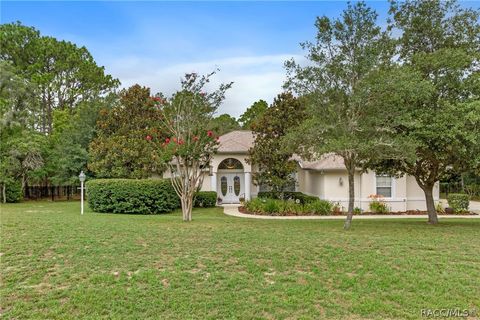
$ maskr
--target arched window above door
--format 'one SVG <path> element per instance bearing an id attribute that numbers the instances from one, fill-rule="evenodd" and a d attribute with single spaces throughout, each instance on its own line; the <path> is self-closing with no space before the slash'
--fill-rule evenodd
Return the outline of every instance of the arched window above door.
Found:
<path id="1" fill-rule="evenodd" d="M 233 169 L 243 169 L 243 165 L 242 164 L 239 160 L 232 158 L 228 158 L 224 160 L 219 164 L 218 169 L 222 169 L 226 170 Z"/>

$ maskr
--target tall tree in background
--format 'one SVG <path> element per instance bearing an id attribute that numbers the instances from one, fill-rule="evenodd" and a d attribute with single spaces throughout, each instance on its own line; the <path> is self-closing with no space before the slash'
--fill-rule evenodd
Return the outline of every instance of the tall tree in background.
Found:
<path id="1" fill-rule="evenodd" d="M 317 34 L 315 43 L 307 42 L 301 45 L 308 53 L 307 58 L 311 64 L 304 67 L 291 60 L 286 63 L 288 79 L 285 86 L 301 95 L 308 96 L 308 117 L 301 127 L 290 135 L 290 145 L 301 147 L 294 150 L 304 157 L 318 158 L 327 153 L 333 153 L 343 158 L 348 174 L 349 196 L 348 213 L 344 228 L 348 229 L 351 224 L 355 200 L 354 179 L 356 169 L 361 167 L 366 156 L 371 157 L 372 147 L 382 145 L 379 135 L 375 142 L 372 136 L 368 135 L 369 130 L 365 123 L 365 119 L 376 116 L 364 109 L 365 102 L 356 95 L 357 87 L 364 77 L 382 61 L 382 47 L 388 49 L 388 41 L 384 41 L 384 35 L 376 24 L 377 14 L 363 2 L 351 4 L 344 10 L 340 19 L 332 20 L 325 16 L 316 19 Z"/>
<path id="2" fill-rule="evenodd" d="M 390 12 L 393 18 L 390 27 L 400 35 L 397 40 L 398 67 L 389 70 L 377 79 L 378 85 L 371 92 L 370 100 L 390 115 L 390 121 L 385 121 L 385 127 L 397 137 L 408 141 L 415 147 L 414 152 L 405 153 L 403 158 L 386 160 L 376 164 L 379 170 L 398 172 L 414 176 L 425 195 L 430 224 L 436 224 L 438 220 L 433 197 L 433 189 L 436 182 L 452 171 L 459 173 L 472 170 L 479 167 L 480 142 L 480 76 L 479 72 L 480 44 L 479 11 L 460 8 L 456 1 L 416 1 L 398 2 L 391 3 Z M 404 96 L 392 103 L 395 96 Z M 410 90 L 404 90 L 409 85 Z"/>
<path id="3" fill-rule="evenodd" d="M 53 129 L 49 137 L 49 149 L 46 161 L 47 165 L 47 174 L 52 184 L 57 185 L 76 185 L 78 182 L 78 175 L 80 171 L 86 169 L 89 158 L 89 143 L 96 137 L 97 129 L 96 125 L 100 115 L 100 111 L 107 112 L 118 103 L 118 96 L 114 94 L 88 101 L 81 102 L 72 115 L 68 110 L 55 110 L 53 116 Z"/>
<path id="4" fill-rule="evenodd" d="M 253 125 L 256 121 L 262 117 L 263 113 L 267 110 L 268 106 L 267 102 L 263 100 L 259 100 L 254 103 L 239 117 L 239 121 L 243 129 L 251 130 Z"/>
<path id="5" fill-rule="evenodd" d="M 227 114 L 222 114 L 212 119 L 211 126 L 212 130 L 214 130 L 218 135 L 222 135 L 230 132 L 236 130 L 240 129 L 240 126 L 237 120 L 233 117 Z"/>
<path id="6" fill-rule="evenodd" d="M 78 47 L 73 43 L 65 41 L 60 41 L 52 37 L 43 36 L 34 28 L 24 26 L 18 23 L 0 25 L 0 59 L 11 63 L 17 75 L 28 81 L 34 90 L 37 108 L 33 114 L 35 121 L 35 128 L 44 133 L 52 132 L 53 118 L 53 111 L 57 109 L 64 110 L 73 110 L 79 103 L 96 98 L 116 88 L 119 84 L 118 80 L 114 79 L 109 75 L 105 74 L 103 67 L 99 67 L 85 47 Z"/>
<path id="7" fill-rule="evenodd" d="M 157 153 L 161 148 L 165 138 L 161 124 L 161 113 L 156 106 L 157 102 L 163 100 L 160 96 L 152 97 L 148 88 L 135 85 L 121 91 L 119 104 L 110 109 L 104 109 L 100 111 L 100 117 L 97 123 L 97 136 L 90 144 L 90 156 L 89 169 L 99 177 L 122 178 L 146 178 L 155 173 L 162 173 L 164 169 L 161 156 Z"/>
<path id="8" fill-rule="evenodd" d="M 215 71 L 205 76 L 200 76 L 195 73 L 187 74 L 181 84 L 181 89 L 166 101 L 159 101 L 159 105 L 162 111 L 162 120 L 164 131 L 168 137 L 165 141 L 163 152 L 170 171 L 172 184 L 181 201 L 183 221 L 192 221 L 192 210 L 195 193 L 200 190 L 203 182 L 204 172 L 217 148 L 217 142 L 215 134 L 210 128 L 214 114 L 225 97 L 225 93 L 233 83 L 221 84 L 219 88 L 211 93 L 204 92 L 204 87 L 215 73 Z"/>
<path id="9" fill-rule="evenodd" d="M 253 176 L 254 182 L 258 185 L 264 185 L 274 192 L 282 194 L 288 187 L 295 183 L 295 178 L 291 175 L 297 170 L 297 164 L 292 158 L 292 152 L 286 151 L 282 146 L 282 138 L 290 131 L 299 125 L 305 117 L 305 109 L 301 102 L 290 93 L 282 93 L 275 98 L 273 103 L 252 126 L 255 139 L 254 147 L 249 150 L 249 156 L 248 161 L 253 164 L 258 166 L 258 170 Z"/>
<path id="10" fill-rule="evenodd" d="M 2 202 L 7 202 L 7 190 L 16 186 L 17 184 L 23 189 L 29 175 L 43 166 L 44 161 L 41 150 L 41 145 L 45 138 L 34 131 L 31 127 L 31 118 L 30 116 L 33 98 L 30 84 L 22 78 L 16 75 L 13 68 L 10 63 L 4 61 L 0 61 L 0 105 L 0 184 L 1 188 Z"/>

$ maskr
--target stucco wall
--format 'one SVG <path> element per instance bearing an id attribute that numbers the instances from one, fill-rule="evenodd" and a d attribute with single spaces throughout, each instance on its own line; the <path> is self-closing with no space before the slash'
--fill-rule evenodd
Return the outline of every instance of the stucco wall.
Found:
<path id="1" fill-rule="evenodd" d="M 298 174 L 298 191 L 324 199 L 338 203 L 346 209 L 348 206 L 348 177 L 345 171 L 327 171 L 323 172 L 299 169 Z M 426 210 L 424 194 L 412 176 L 404 176 L 399 178 L 393 178 L 392 189 L 392 197 L 384 199 L 391 211 L 420 210 Z M 372 170 L 362 174 L 358 173 L 355 176 L 355 206 L 360 208 L 365 211 L 369 211 L 370 195 L 376 194 L 376 175 Z M 438 202 L 439 196 L 439 189 L 437 183 L 434 190 L 434 197 Z M 340 184 L 341 177 L 343 184 Z"/>
<path id="2" fill-rule="evenodd" d="M 203 174 L 203 182 L 202 186 L 201 191 L 211 191 L 211 177 L 209 176 L 209 172 L 206 172 L 206 170 Z M 163 178 L 168 179 L 171 177 L 170 172 L 171 171 L 167 170 L 163 173 Z"/>

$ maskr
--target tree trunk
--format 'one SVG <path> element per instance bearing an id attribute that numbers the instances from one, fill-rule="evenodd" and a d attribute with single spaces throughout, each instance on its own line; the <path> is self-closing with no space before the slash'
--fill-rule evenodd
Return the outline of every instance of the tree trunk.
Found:
<path id="1" fill-rule="evenodd" d="M 192 220 L 192 199 L 188 199 L 190 198 L 186 196 L 183 196 L 181 201 L 182 211 L 183 221 L 185 221 L 187 222 Z"/>
<path id="2" fill-rule="evenodd" d="M 353 216 L 354 207 L 355 195 L 354 181 L 355 179 L 354 174 L 355 176 L 355 166 L 350 164 L 348 169 L 347 167 L 348 175 L 349 199 L 348 210 L 347 217 L 344 225 L 344 229 L 347 230 L 350 228 Z"/>
<path id="3" fill-rule="evenodd" d="M 425 195 L 428 217 L 428 223 L 431 224 L 437 224 L 438 222 L 438 218 L 433 197 L 433 185 L 426 185 L 423 189 Z"/>
<path id="4" fill-rule="evenodd" d="M 2 202 L 5 203 L 6 203 L 6 185 L 4 182 L 2 185 Z"/>

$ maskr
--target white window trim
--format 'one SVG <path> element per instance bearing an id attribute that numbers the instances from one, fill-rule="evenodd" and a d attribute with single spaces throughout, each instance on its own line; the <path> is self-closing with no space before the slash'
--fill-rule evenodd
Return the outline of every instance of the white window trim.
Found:
<path id="1" fill-rule="evenodd" d="M 391 197 L 383 197 L 383 199 L 388 200 L 392 200 L 396 199 L 396 181 L 395 177 L 391 176 Z M 374 194 L 377 194 L 377 173 L 374 172 Z M 385 175 L 388 176 L 390 175 Z"/>

